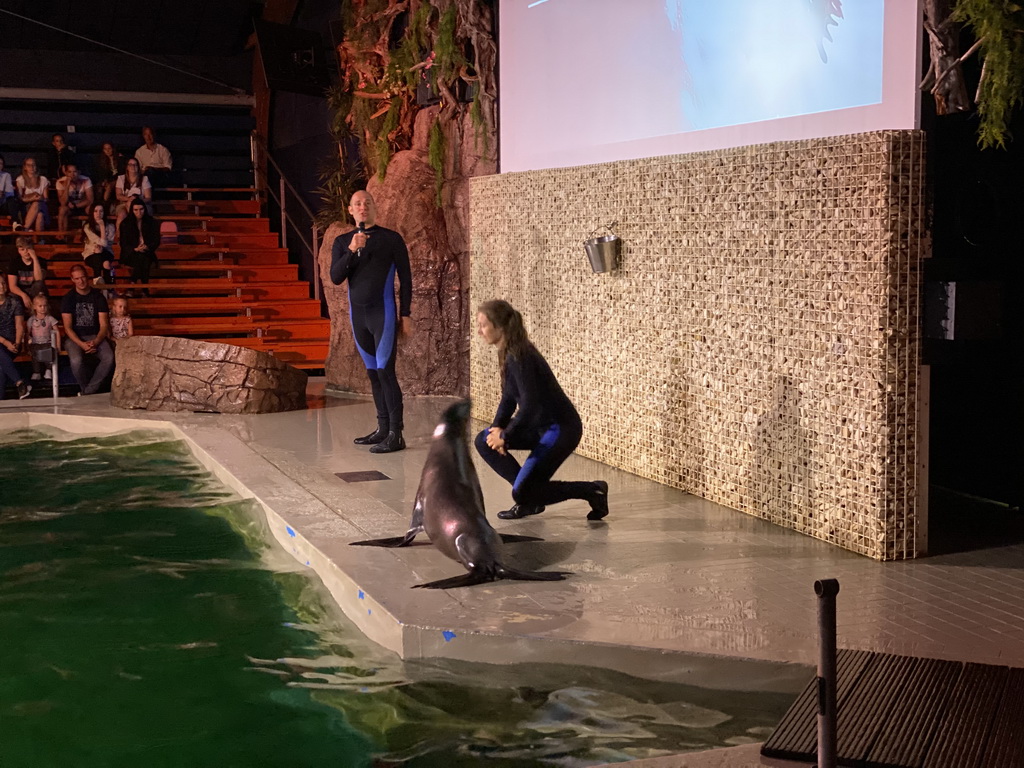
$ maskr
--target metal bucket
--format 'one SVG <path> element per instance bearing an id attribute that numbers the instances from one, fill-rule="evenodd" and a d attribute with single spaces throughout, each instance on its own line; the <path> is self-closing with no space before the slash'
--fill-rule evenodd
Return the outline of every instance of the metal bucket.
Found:
<path id="1" fill-rule="evenodd" d="M 621 239 L 616 235 L 613 234 L 586 240 L 584 244 L 592 269 L 596 273 L 602 273 L 614 270 L 617 266 L 621 248 Z"/>

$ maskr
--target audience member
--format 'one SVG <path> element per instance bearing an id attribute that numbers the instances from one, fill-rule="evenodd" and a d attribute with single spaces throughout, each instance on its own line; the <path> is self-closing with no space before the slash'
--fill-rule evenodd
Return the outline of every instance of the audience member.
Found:
<path id="1" fill-rule="evenodd" d="M 45 283 L 47 267 L 46 260 L 38 256 L 34 247 L 29 239 L 24 237 L 17 237 L 16 242 L 16 251 L 11 257 L 6 265 L 8 288 L 9 292 L 19 297 L 27 309 L 31 308 L 33 298 L 37 295 L 46 293 Z"/>
<path id="2" fill-rule="evenodd" d="M 58 179 L 64 175 L 64 165 L 75 162 L 74 155 L 75 150 L 66 144 L 63 134 L 58 133 L 54 133 L 51 142 L 52 148 L 47 152 L 49 178 L 54 179 Z"/>
<path id="3" fill-rule="evenodd" d="M 92 271 L 95 284 L 114 284 L 114 267 L 115 257 L 113 251 L 113 245 L 115 241 L 115 226 L 106 221 L 106 211 L 102 203 L 95 203 L 89 210 L 90 216 L 83 226 L 83 233 L 85 242 L 82 253 L 84 261 Z"/>
<path id="4" fill-rule="evenodd" d="M 19 218 L 20 212 L 17 198 L 13 182 L 10 173 L 5 171 L 5 158 L 0 154 L 0 215 L 6 215 L 11 219 L 12 227 L 16 229 L 20 226 Z"/>
<path id="5" fill-rule="evenodd" d="M 32 314 L 27 321 L 28 346 L 32 359 L 33 373 L 31 377 L 31 381 L 38 381 L 42 378 L 48 380 L 52 379 L 51 367 L 54 355 L 60 347 L 60 336 L 58 328 L 58 321 L 50 314 L 49 299 L 45 294 L 37 294 L 33 300 L 32 307 Z M 57 335 L 55 344 L 53 339 L 54 331 Z"/>
<path id="6" fill-rule="evenodd" d="M 58 230 L 63 231 L 69 230 L 69 220 L 70 216 L 79 214 L 86 215 L 91 209 L 94 197 L 92 182 L 88 177 L 80 175 L 74 161 L 64 165 L 64 175 L 55 183 L 60 203 L 58 222 Z"/>
<path id="7" fill-rule="evenodd" d="M 133 199 L 139 197 L 145 202 L 147 209 L 151 209 L 152 193 L 152 186 L 150 180 L 142 174 L 138 160 L 134 158 L 129 158 L 126 163 L 124 173 L 117 178 L 115 186 L 115 192 L 118 203 L 116 210 L 116 225 L 119 231 L 123 219 L 128 215 L 128 208 Z"/>
<path id="8" fill-rule="evenodd" d="M 119 152 L 110 141 L 102 143 L 101 151 L 96 160 L 96 165 L 94 175 L 94 186 L 96 190 L 96 200 L 103 203 L 109 210 L 115 203 L 115 187 L 117 178 L 124 173 L 124 156 Z"/>
<path id="9" fill-rule="evenodd" d="M 14 382 L 20 399 L 27 397 L 31 391 L 31 387 L 24 382 L 14 363 L 14 358 L 18 353 L 24 340 L 25 328 L 24 306 L 21 300 L 7 291 L 8 283 L 5 276 L 0 282 L 0 399 L 4 399 L 8 379 Z"/>
<path id="10" fill-rule="evenodd" d="M 142 136 L 144 144 L 137 149 L 135 156 L 140 162 L 142 173 L 150 177 L 154 182 L 161 183 L 172 168 L 172 157 L 167 148 L 156 142 L 153 129 L 149 126 L 144 126 L 142 130 Z"/>
<path id="11" fill-rule="evenodd" d="M 42 230 L 46 228 L 49 219 L 48 208 L 46 199 L 49 187 L 48 178 L 38 173 L 36 161 L 31 156 L 23 160 L 22 171 L 16 181 L 16 188 L 22 211 L 22 222 L 26 230 Z"/>
<path id="12" fill-rule="evenodd" d="M 65 295 L 61 304 L 62 322 L 67 340 L 66 348 L 73 374 L 81 389 L 81 395 L 95 394 L 114 368 L 114 354 L 108 338 L 109 330 L 109 310 L 107 302 L 102 293 L 91 286 L 84 265 L 76 264 L 70 269 L 74 288 Z M 90 377 L 87 370 L 88 362 L 96 362 L 96 367 Z"/>
<path id="13" fill-rule="evenodd" d="M 157 251 L 161 242 L 160 225 L 148 212 L 144 203 L 139 197 L 131 202 L 131 215 L 121 223 L 119 232 L 120 262 L 132 269 L 131 282 L 149 283 L 150 269 L 157 260 Z"/>
<path id="14" fill-rule="evenodd" d="M 114 342 L 132 337 L 134 334 L 132 319 L 128 311 L 128 302 L 126 297 L 119 296 L 114 298 L 110 301 L 111 313 L 110 321 L 111 337 Z"/>

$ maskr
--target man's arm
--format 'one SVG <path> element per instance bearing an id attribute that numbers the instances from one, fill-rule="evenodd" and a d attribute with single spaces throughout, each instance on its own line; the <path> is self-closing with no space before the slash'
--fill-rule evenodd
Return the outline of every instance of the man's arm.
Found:
<path id="1" fill-rule="evenodd" d="M 18 286 L 17 277 L 15 274 L 7 274 L 8 288 L 8 292 L 18 296 L 27 307 L 31 307 L 31 298 Z"/>
<path id="2" fill-rule="evenodd" d="M 330 272 L 330 276 L 333 284 L 339 285 L 347 279 L 350 275 L 355 255 L 349 248 L 352 239 L 349 232 L 337 237 L 332 245 L 332 260 Z"/>
<path id="3" fill-rule="evenodd" d="M 84 350 L 86 349 L 86 342 L 83 342 L 78 336 L 73 327 L 73 318 L 71 313 L 66 312 L 62 312 L 62 323 L 65 330 L 65 334 L 68 340 L 72 342 Z"/>
<path id="4" fill-rule="evenodd" d="M 109 332 L 109 313 L 102 311 L 98 313 L 99 323 L 99 332 L 92 342 L 94 346 L 98 346 L 100 342 L 108 336 Z"/>
<path id="5" fill-rule="evenodd" d="M 30 248 L 29 251 L 33 264 L 33 281 L 41 281 L 45 279 L 45 271 L 34 248 Z"/>
<path id="6" fill-rule="evenodd" d="M 26 327 L 24 315 L 15 315 L 15 339 L 14 343 L 17 349 L 21 349 L 24 340 Z"/>

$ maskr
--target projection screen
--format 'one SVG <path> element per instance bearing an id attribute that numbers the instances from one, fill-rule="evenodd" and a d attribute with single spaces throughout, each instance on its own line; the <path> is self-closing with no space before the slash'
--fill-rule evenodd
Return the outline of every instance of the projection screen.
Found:
<path id="1" fill-rule="evenodd" d="M 918 0 L 500 0 L 500 156 L 502 172 L 570 166 L 754 144 L 919 126 L 918 85 L 920 74 L 920 13 Z"/>

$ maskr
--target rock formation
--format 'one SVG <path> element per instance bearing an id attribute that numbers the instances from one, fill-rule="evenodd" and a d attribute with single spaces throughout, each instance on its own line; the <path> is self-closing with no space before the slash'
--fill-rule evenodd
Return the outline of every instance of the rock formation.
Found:
<path id="1" fill-rule="evenodd" d="M 137 336 L 117 342 L 115 373 L 113 379 L 111 400 L 113 405 L 129 409 L 206 412 L 238 414 L 268 413 L 304 408 L 307 375 L 267 353 L 233 345 L 159 336 Z"/>

